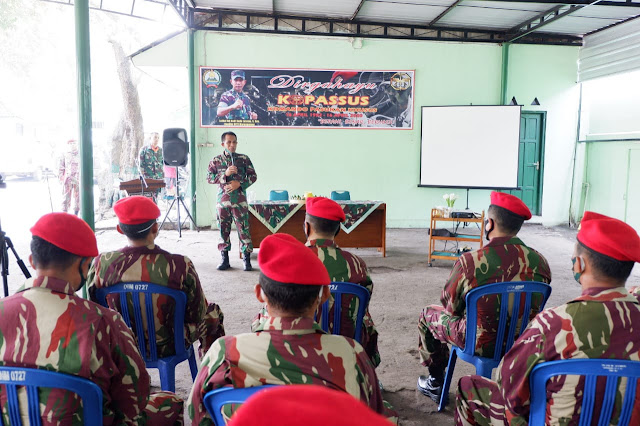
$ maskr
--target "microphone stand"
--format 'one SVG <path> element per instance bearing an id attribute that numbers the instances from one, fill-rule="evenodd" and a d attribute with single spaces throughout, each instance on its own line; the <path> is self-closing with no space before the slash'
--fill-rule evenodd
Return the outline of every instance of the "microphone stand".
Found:
<path id="1" fill-rule="evenodd" d="M 146 180 L 142 174 L 139 174 L 139 178 L 141 183 L 141 195 L 145 196 L 144 195 L 144 189 L 149 187 L 146 181 Z"/>

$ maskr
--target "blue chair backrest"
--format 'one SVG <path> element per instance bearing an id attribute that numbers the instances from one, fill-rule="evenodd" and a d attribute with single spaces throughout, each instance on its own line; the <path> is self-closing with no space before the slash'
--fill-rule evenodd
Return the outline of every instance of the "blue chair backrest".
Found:
<path id="1" fill-rule="evenodd" d="M 254 387 L 242 388 L 224 387 L 207 392 L 203 398 L 203 402 L 206 409 L 213 419 L 214 421 L 214 425 L 219 426 L 225 425 L 225 420 L 222 411 L 223 406 L 229 404 L 240 404 L 246 401 L 248 398 L 257 393 L 277 385 L 263 385 Z"/>
<path id="2" fill-rule="evenodd" d="M 352 338 L 361 344 L 363 321 L 364 315 L 369 303 L 370 295 L 369 291 L 364 287 L 357 284 L 344 282 L 332 282 L 330 285 L 330 290 L 334 299 L 333 320 L 333 325 L 332 334 L 341 335 L 342 299 L 342 295 L 351 295 L 356 297 L 359 301 L 358 305 L 357 318 L 355 329 L 355 334 Z M 321 321 L 320 326 L 325 332 L 329 332 L 329 300 L 322 305 L 321 316 Z"/>
<path id="3" fill-rule="evenodd" d="M 332 191 L 330 197 L 333 200 L 350 200 L 350 195 L 349 191 Z"/>
<path id="4" fill-rule="evenodd" d="M 547 399 L 546 384 L 551 377 L 562 375 L 573 375 L 584 376 L 584 389 L 579 422 L 579 426 L 596 424 L 600 426 L 609 425 L 616 400 L 619 379 L 623 377 L 627 378 L 618 425 L 625 426 L 629 424 L 634 406 L 637 382 L 640 377 L 640 361 L 635 361 L 611 359 L 567 359 L 540 363 L 533 368 L 530 378 L 531 402 L 529 424 L 535 426 L 545 424 Z M 600 393 L 596 394 L 596 384 L 599 377 L 606 377 L 606 382 L 604 394 Z M 601 404 L 600 417 L 597 423 L 593 421 L 594 403 L 597 399 Z"/>
<path id="5" fill-rule="evenodd" d="M 184 321 L 186 302 L 186 295 L 181 291 L 164 286 L 145 282 L 127 282 L 97 289 L 96 295 L 99 303 L 108 308 L 106 297 L 111 294 L 120 294 L 120 309 L 118 309 L 127 325 L 134 331 L 142 358 L 147 362 L 156 362 L 158 358 L 157 353 L 155 319 L 152 294 L 161 294 L 170 297 L 175 301 L 174 322 L 174 332 L 175 356 L 181 356 L 186 355 L 184 336 Z M 139 294 L 145 294 L 144 298 L 148 340 L 146 342 L 143 324 L 142 311 Z M 127 298 L 131 301 L 133 306 L 133 312 L 128 310 Z M 132 328 L 131 315 L 133 314 L 135 329 Z M 147 343 L 149 348 L 147 352 Z"/>
<path id="6" fill-rule="evenodd" d="M 289 199 L 289 195 L 287 190 L 271 190 L 269 194 L 269 200 L 272 201 L 288 201 Z"/>
<path id="7" fill-rule="evenodd" d="M 542 310 L 551 292 L 551 286 L 544 283 L 529 281 L 521 282 L 506 282 L 483 285 L 468 292 L 466 296 L 466 315 L 467 321 L 464 353 L 473 356 L 475 352 L 477 327 L 477 303 L 480 298 L 489 295 L 500 295 L 500 309 L 499 322 L 497 327 L 496 344 L 493 359 L 496 363 L 500 361 L 505 353 L 511 348 L 516 336 L 521 334 L 528 324 L 531 310 L 531 299 L 533 294 L 542 294 L 543 299 L 539 309 Z M 521 294 L 525 294 L 525 300 L 520 329 L 516 335 L 516 326 L 520 317 Z M 511 301 L 509 296 L 514 295 Z"/>
<path id="8" fill-rule="evenodd" d="M 38 426 L 42 424 L 40 414 L 40 403 L 45 405 L 47 401 L 40 401 L 38 387 L 68 390 L 78 395 L 82 401 L 83 420 L 85 425 L 92 426 L 102 425 L 102 403 L 103 395 L 99 386 L 87 379 L 63 373 L 29 368 L 1 366 L 0 371 L 0 383 L 6 387 L 6 395 L 8 403 L 9 418 L 11 426 L 22 426 L 17 387 L 26 387 L 29 422 L 30 426 Z M 4 423 L 0 415 L 0 425 Z"/>

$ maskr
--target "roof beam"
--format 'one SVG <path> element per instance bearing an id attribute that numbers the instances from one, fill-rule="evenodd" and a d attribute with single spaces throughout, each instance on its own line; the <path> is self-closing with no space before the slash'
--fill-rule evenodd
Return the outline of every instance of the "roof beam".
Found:
<path id="1" fill-rule="evenodd" d="M 354 20 L 361 9 L 366 0 L 360 0 L 359 4 L 350 18 L 350 22 Z"/>
<path id="2" fill-rule="evenodd" d="M 560 5 L 572 5 L 587 6 L 593 4 L 593 0 L 487 0 L 496 3 L 538 3 Z M 600 6 L 608 6 L 623 7 L 640 8 L 640 0 L 628 0 L 622 1 L 604 0 L 597 3 Z"/>
<path id="3" fill-rule="evenodd" d="M 506 32 L 507 36 L 505 42 L 510 43 L 531 33 L 559 19 L 585 7 L 581 5 L 558 5 L 529 19 L 515 26 Z"/>
<path id="4" fill-rule="evenodd" d="M 434 25 L 444 17 L 455 8 L 458 4 L 462 2 L 464 0 L 457 0 L 435 18 L 428 24 L 430 26 Z"/>

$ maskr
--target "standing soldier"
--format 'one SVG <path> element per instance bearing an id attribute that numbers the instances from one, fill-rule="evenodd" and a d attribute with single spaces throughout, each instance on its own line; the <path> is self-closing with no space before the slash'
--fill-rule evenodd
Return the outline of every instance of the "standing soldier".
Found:
<path id="1" fill-rule="evenodd" d="M 62 211 L 67 212 L 71 203 L 71 198 L 73 195 L 73 210 L 76 217 L 79 212 L 79 157 L 77 141 L 74 138 L 67 141 L 67 149 L 60 159 L 58 177 L 62 185 L 63 198 L 62 205 Z"/>
<path id="2" fill-rule="evenodd" d="M 233 219 L 236 226 L 241 246 L 245 271 L 251 271 L 250 255 L 253 250 L 248 219 L 248 206 L 246 198 L 246 189 L 257 181 L 257 175 L 250 158 L 246 155 L 236 153 L 237 145 L 237 135 L 232 132 L 224 132 L 221 137 L 224 152 L 211 160 L 208 167 L 208 182 L 219 186 L 217 198 L 217 215 L 219 223 L 220 235 L 221 240 L 218 245 L 218 249 L 221 253 L 221 262 L 218 266 L 217 270 L 226 270 L 230 268 L 229 257 L 231 224 Z"/>
<path id="3" fill-rule="evenodd" d="M 208 391 L 227 386 L 242 388 L 265 385 L 312 384 L 324 386 L 351 394 L 375 411 L 388 417 L 396 418 L 396 413 L 385 406 L 374 368 L 361 345 L 353 340 L 342 336 L 325 334 L 314 320 L 314 315 L 319 305 L 328 300 L 330 279 L 325 266 L 314 253 L 290 235 L 279 233 L 268 236 L 263 240 L 258 257 L 261 270 L 258 284 L 254 287 L 256 298 L 267 305 L 269 318 L 256 332 L 224 337 L 216 341 L 203 359 L 188 401 L 188 412 L 194 426 L 211 425 L 211 419 L 204 406 L 203 399 Z"/>
<path id="4" fill-rule="evenodd" d="M 52 213 L 41 217 L 31 229 L 32 236 L 30 262 L 37 276 L 28 280 L 17 293 L 0 301 L 0 363 L 5 366 L 35 368 L 50 370 L 86 378 L 99 386 L 102 392 L 102 425 L 167 425 L 182 424 L 183 401 L 171 392 L 150 393 L 150 378 L 131 331 L 118 313 L 75 295 L 85 283 L 91 259 L 98 255 L 96 239 L 92 230 L 83 220 L 67 213 Z M 70 424 L 83 424 L 80 399 L 71 392 L 59 389 L 53 389 L 48 392 L 41 392 L 40 409 L 41 423 L 47 425 Z"/>
<path id="5" fill-rule="evenodd" d="M 150 144 L 142 147 L 139 153 L 139 169 L 142 176 L 146 179 L 164 179 L 163 156 L 163 151 L 159 144 L 159 134 L 155 132 L 150 134 Z M 159 189 L 153 193 L 153 199 L 157 204 L 157 200 L 160 189 Z"/>
<path id="6" fill-rule="evenodd" d="M 505 193 L 493 192 L 484 231 L 488 242 L 482 249 L 462 254 L 455 264 L 443 291 L 441 299 L 442 305 L 431 305 L 424 308 L 419 319 L 419 352 L 422 365 L 428 368 L 430 376 L 420 376 L 417 385 L 419 391 L 439 403 L 449 352 L 448 343 L 464 348 L 466 331 L 466 308 L 465 297 L 470 290 L 483 285 L 500 282 L 523 281 L 551 282 L 551 272 L 547 260 L 537 251 L 526 246 L 517 236 L 525 220 L 531 219 L 531 213 L 525 204 L 517 197 Z M 482 298 L 478 305 L 478 310 L 486 313 L 485 321 L 479 321 L 477 329 L 476 354 L 485 357 L 493 357 L 500 307 L 497 298 Z M 532 306 L 534 312 L 539 311 L 539 306 Z"/>
<path id="7" fill-rule="evenodd" d="M 179 290 L 185 293 L 187 297 L 184 322 L 186 344 L 191 345 L 198 339 L 200 343 L 200 356 L 202 357 L 217 338 L 224 335 L 223 314 L 218 305 L 207 301 L 194 266 L 189 257 L 169 253 L 154 244 L 159 231 L 156 219 L 161 215 L 158 206 L 148 198 L 140 196 L 133 196 L 119 200 L 114 206 L 114 211 L 119 221 L 117 229 L 129 239 L 129 246 L 116 251 L 103 253 L 94 260 L 88 275 L 90 300 L 97 301 L 96 293 L 98 289 L 126 282 L 144 281 Z M 165 357 L 174 354 L 173 317 L 156 313 L 156 318 L 160 319 L 161 330 L 156 332 L 158 357 Z M 165 296 L 155 295 L 154 306 L 163 306 L 168 302 Z"/>
<path id="8" fill-rule="evenodd" d="M 530 374 L 535 366 L 545 362 L 577 358 L 597 358 L 607 360 L 640 360 L 640 334 L 636 331 L 640 320 L 640 302 L 624 288 L 635 262 L 640 262 L 640 238 L 633 228 L 622 221 L 592 212 L 585 212 L 574 249 L 572 273 L 582 288 L 581 296 L 563 305 L 542 311 L 532 321 L 504 358 L 497 369 L 497 382 L 475 375 L 460 378 L 456 400 L 456 425 L 489 425 L 494 424 L 527 425 L 530 413 Z M 553 378 L 547 387 L 546 424 L 578 424 L 584 393 L 584 378 L 567 376 Z M 612 423 L 619 419 L 622 398 L 625 388 L 624 379 L 616 391 L 616 403 L 612 410 Z M 628 424 L 639 424 L 640 404 L 635 403 Z M 592 413 L 599 413 L 603 410 L 601 397 L 596 396 Z"/>

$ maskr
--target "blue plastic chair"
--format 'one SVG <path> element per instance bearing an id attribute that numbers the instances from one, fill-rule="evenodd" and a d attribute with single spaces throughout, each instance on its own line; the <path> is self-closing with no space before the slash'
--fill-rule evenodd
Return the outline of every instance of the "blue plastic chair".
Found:
<path id="1" fill-rule="evenodd" d="M 637 382 L 640 377 L 640 361 L 609 359 L 567 359 L 540 363 L 533 368 L 530 378 L 531 401 L 529 422 L 531 426 L 545 425 L 547 400 L 546 383 L 552 376 L 567 375 L 577 375 L 585 377 L 582 403 L 579 424 L 581 426 L 596 424 L 592 419 L 595 400 L 601 402 L 601 410 L 597 425 L 609 425 L 614 407 L 618 385 L 618 379 L 624 377 L 628 378 L 622 404 L 618 425 L 624 426 L 629 425 L 635 400 Z M 599 377 L 606 377 L 606 382 L 604 394 L 596 393 L 596 384 Z"/>
<path id="2" fill-rule="evenodd" d="M 337 200 L 335 201 L 342 200 L 346 201 L 350 200 L 350 195 L 349 191 L 332 191 L 330 197 L 333 200 Z"/>
<path id="3" fill-rule="evenodd" d="M 257 393 L 276 386 L 278 385 L 262 385 L 258 386 L 245 388 L 239 388 L 225 387 L 213 390 L 206 393 L 203 399 L 204 406 L 213 419 L 215 426 L 222 426 L 226 424 L 222 411 L 223 406 L 229 404 L 243 404 L 248 398 Z"/>
<path id="4" fill-rule="evenodd" d="M 289 199 L 289 195 L 287 190 L 271 190 L 269 194 L 269 200 L 272 201 L 288 201 Z"/>
<path id="5" fill-rule="evenodd" d="M 468 292 L 465 299 L 466 303 L 466 315 L 467 321 L 464 350 L 452 345 L 441 396 L 437 411 L 442 411 L 446 405 L 448 398 L 448 393 L 457 357 L 475 366 L 477 374 L 490 379 L 493 369 L 497 367 L 504 355 L 512 346 L 516 336 L 521 334 L 528 324 L 531 311 L 531 298 L 533 294 L 541 294 L 543 298 L 539 310 L 543 309 L 551 293 L 551 286 L 542 282 L 525 281 L 521 282 L 506 282 L 483 285 Z M 499 322 L 497 327 L 496 344 L 493 358 L 475 356 L 477 324 L 477 303 L 480 298 L 489 295 L 499 295 L 501 299 Z M 519 317 L 521 297 L 522 294 L 526 294 L 523 314 Z M 516 335 L 517 318 L 522 318 L 520 329 Z M 502 303 L 510 298 L 513 294 L 513 303 Z M 510 325 L 506 335 L 507 325 Z M 509 318 L 516 318 L 515 322 Z"/>
<path id="6" fill-rule="evenodd" d="M 6 387 L 6 393 L 8 404 L 9 418 L 11 426 L 22 426 L 20 411 L 20 406 L 17 387 L 26 387 L 29 422 L 31 426 L 42 426 L 40 410 L 39 388 L 51 388 L 68 390 L 78 395 L 82 401 L 82 412 L 84 424 L 88 426 L 102 426 L 102 402 L 103 396 L 100 387 L 88 379 L 63 373 L 29 368 L 1 366 L 0 371 L 0 383 Z M 4 424 L 0 415 L 0 425 Z"/>
<path id="7" fill-rule="evenodd" d="M 359 300 L 355 330 L 355 336 L 349 336 L 361 344 L 363 321 L 364 315 L 368 305 L 370 297 L 370 293 L 366 288 L 354 283 L 340 282 L 332 282 L 330 285 L 330 290 L 334 299 L 333 322 L 333 327 L 332 334 L 337 335 L 341 335 L 342 295 L 353 295 Z M 325 332 L 329 332 L 329 302 L 328 300 L 322 305 L 321 314 L 321 321 L 320 326 Z"/>
<path id="8" fill-rule="evenodd" d="M 134 332 L 140 352 L 147 368 L 157 368 L 159 372 L 162 390 L 175 392 L 175 366 L 188 358 L 192 378 L 194 382 L 198 371 L 193 344 L 185 349 L 184 330 L 184 319 L 187 299 L 185 294 L 181 291 L 164 286 L 145 282 L 127 282 L 97 289 L 96 295 L 99 303 L 105 307 L 109 307 L 106 300 L 107 295 L 120 294 L 120 309 L 117 309 L 122 315 L 126 323 Z M 155 323 L 152 294 L 161 294 L 172 298 L 175 302 L 174 321 L 174 331 L 175 355 L 158 359 L 155 329 Z M 148 338 L 145 335 L 139 294 L 144 294 L 145 308 Z M 133 309 L 133 314 L 135 329 L 131 326 L 131 313 L 128 308 L 127 299 L 132 301 Z"/>

